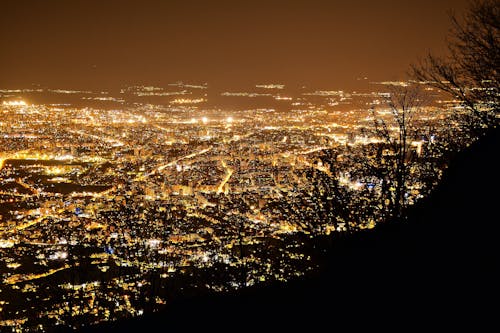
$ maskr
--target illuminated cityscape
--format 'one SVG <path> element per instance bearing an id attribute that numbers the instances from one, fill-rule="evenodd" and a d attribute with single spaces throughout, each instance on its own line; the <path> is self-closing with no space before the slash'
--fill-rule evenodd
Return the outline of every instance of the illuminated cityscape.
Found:
<path id="1" fill-rule="evenodd" d="M 198 331 L 313 332 L 341 329 L 344 323 L 355 332 L 358 324 L 377 331 L 404 322 L 417 330 L 465 328 L 462 322 L 487 324 L 498 283 L 497 218 L 486 217 L 497 204 L 496 158 L 500 136 L 499 127 L 500 0 L 343 1 L 113 0 L 60 1 L 15 0 L 2 2 L 0 69 L 0 333 L 40 332 L 53 333 L 76 332 Z"/>
<path id="2" fill-rule="evenodd" d="M 2 90 L 1 157 L 0 265 L 3 272 L 0 293 L 2 327 L 46 330 L 59 325 L 75 327 L 133 316 L 160 309 L 168 300 L 172 287 L 223 292 L 270 281 L 285 281 L 315 269 L 315 262 L 306 249 L 304 242 L 317 236 L 373 228 L 389 216 L 382 188 L 384 180 L 366 172 L 365 165 L 376 159 L 376 149 L 382 141 L 374 132 L 370 106 L 381 104 L 388 86 L 405 82 L 370 84 L 374 91 L 362 93 L 338 91 L 305 91 L 295 96 L 280 84 L 257 85 L 248 92 L 218 94 L 231 98 L 249 99 L 263 95 L 273 107 L 236 110 L 213 109 L 202 97 L 210 88 L 205 85 L 172 84 L 165 88 L 139 86 L 122 89 L 117 93 L 44 89 Z M 423 107 L 418 120 L 436 131 L 411 140 L 408 158 L 413 168 L 405 200 L 409 205 L 423 197 L 437 183 L 444 165 L 439 157 L 432 155 L 440 140 L 444 108 L 453 101 L 440 101 Z M 59 103 L 33 104 L 28 101 L 55 93 Z M 169 97 L 167 104 L 151 104 L 136 98 Z M 75 107 L 68 101 L 76 98 L 90 106 Z"/>

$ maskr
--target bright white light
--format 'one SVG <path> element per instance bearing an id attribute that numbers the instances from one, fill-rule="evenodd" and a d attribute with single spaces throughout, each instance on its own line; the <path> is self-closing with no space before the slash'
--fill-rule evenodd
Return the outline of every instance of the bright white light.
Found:
<path id="1" fill-rule="evenodd" d="M 208 121 L 208 118 L 206 117 L 202 117 L 202 121 L 205 125 Z"/>
<path id="2" fill-rule="evenodd" d="M 15 244 L 15 242 L 11 240 L 8 240 L 0 239 L 0 248 L 9 248 L 14 246 Z"/>
<path id="3" fill-rule="evenodd" d="M 232 123 L 233 122 L 233 118 L 230 116 L 226 118 L 226 120 L 228 123 Z"/>
<path id="4" fill-rule="evenodd" d="M 27 105 L 25 101 L 20 100 L 18 101 L 3 101 L 3 105 L 8 106 L 25 106 Z"/>
<path id="5" fill-rule="evenodd" d="M 149 239 L 147 242 L 147 246 L 151 247 L 152 248 L 157 248 L 161 241 L 157 239 Z"/>
<path id="6" fill-rule="evenodd" d="M 64 251 L 57 251 L 49 256 L 50 261 L 51 260 L 55 260 L 66 259 L 68 257 L 68 253 Z"/>

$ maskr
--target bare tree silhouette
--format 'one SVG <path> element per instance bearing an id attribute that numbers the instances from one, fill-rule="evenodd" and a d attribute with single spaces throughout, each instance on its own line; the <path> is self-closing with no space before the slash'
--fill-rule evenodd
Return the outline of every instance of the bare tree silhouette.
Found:
<path id="1" fill-rule="evenodd" d="M 400 217 L 405 204 L 405 195 L 407 191 L 407 185 L 409 170 L 409 165 L 411 161 L 410 154 L 410 147 L 411 139 L 415 136 L 417 131 L 414 120 L 417 113 L 420 112 L 425 102 L 425 96 L 418 85 L 407 85 L 403 86 L 391 85 L 389 93 L 382 108 L 377 108 L 371 107 L 370 112 L 372 113 L 376 135 L 381 139 L 382 143 L 385 148 L 378 158 L 384 163 L 380 163 L 388 170 L 384 173 L 389 179 L 392 194 L 389 197 L 391 214 L 396 217 Z"/>
<path id="2" fill-rule="evenodd" d="M 431 85 L 459 100 L 464 108 L 468 111 L 464 116 L 465 125 L 476 132 L 483 129 L 498 126 L 499 102 L 500 95 L 498 90 L 500 57 L 500 0 L 482 0 L 477 2 L 472 2 L 466 14 L 461 18 L 451 15 L 453 25 L 448 42 L 449 57 L 443 58 L 430 54 L 418 64 L 412 66 L 412 73 L 415 78 Z"/>

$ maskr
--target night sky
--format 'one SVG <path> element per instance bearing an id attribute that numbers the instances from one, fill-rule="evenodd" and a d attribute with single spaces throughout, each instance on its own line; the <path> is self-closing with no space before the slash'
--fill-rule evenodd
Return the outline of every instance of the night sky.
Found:
<path id="1" fill-rule="evenodd" d="M 320 1 L 316 0 L 294 1 L 154 1 L 150 0 L 92 1 L 25 1 L 11 0 L 0 3 L 0 88 L 29 87 L 34 84 L 55 88 L 82 88 L 93 89 L 117 87 L 134 84 L 164 85 L 178 80 L 230 87 L 245 86 L 258 83 L 304 84 L 337 88 L 355 86 L 358 78 L 366 77 L 370 80 L 392 80 L 404 78 L 410 64 L 430 50 L 437 54 L 445 52 L 445 37 L 450 26 L 449 9 L 460 13 L 466 8 L 467 0 L 370 0 Z"/>

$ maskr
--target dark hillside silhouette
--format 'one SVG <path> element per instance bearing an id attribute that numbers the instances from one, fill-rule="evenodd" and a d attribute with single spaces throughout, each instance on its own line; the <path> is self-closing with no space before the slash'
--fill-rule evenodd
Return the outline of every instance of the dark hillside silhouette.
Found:
<path id="1" fill-rule="evenodd" d="M 499 238 L 498 197 L 499 183 L 497 158 L 500 145 L 500 132 L 497 128 L 453 158 L 441 184 L 432 195 L 410 209 L 408 219 L 378 226 L 374 230 L 356 233 L 329 241 L 324 239 L 317 243 L 323 254 L 321 271 L 305 279 L 261 288 L 252 288 L 228 295 L 210 295 L 177 300 L 164 312 L 126 321 L 101 326 L 84 332 L 170 332 L 201 331 L 228 332 L 251 331 L 305 331 L 309 332 L 336 331 L 350 331 L 361 328 L 406 331 L 416 329 L 424 331 L 448 331 L 460 328 L 475 332 L 494 331 L 498 324 L 497 302 L 499 294 L 500 244 Z"/>

